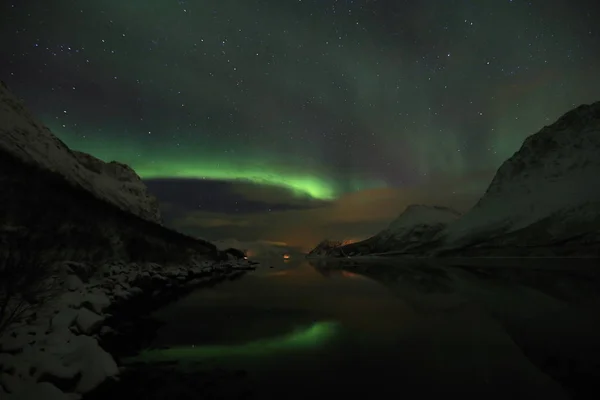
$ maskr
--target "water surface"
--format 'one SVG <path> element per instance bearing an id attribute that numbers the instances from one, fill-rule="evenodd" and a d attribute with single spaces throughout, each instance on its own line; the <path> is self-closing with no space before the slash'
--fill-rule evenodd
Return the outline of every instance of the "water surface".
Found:
<path id="1" fill-rule="evenodd" d="M 459 394 L 471 398 L 566 398 L 584 388 L 594 390 L 594 379 L 599 377 L 600 321 L 597 274 L 592 262 L 567 260 L 516 260 L 436 263 L 404 260 L 331 263 L 301 260 L 264 260 L 259 268 L 241 279 L 198 291 L 156 313 L 165 324 L 159 331 L 155 346 L 165 349 L 146 351 L 140 358 L 150 361 L 177 360 L 185 369 L 198 370 L 220 367 L 247 370 L 246 380 L 255 398 L 303 398 L 320 395 L 351 396 L 362 395 L 377 398 Z"/>

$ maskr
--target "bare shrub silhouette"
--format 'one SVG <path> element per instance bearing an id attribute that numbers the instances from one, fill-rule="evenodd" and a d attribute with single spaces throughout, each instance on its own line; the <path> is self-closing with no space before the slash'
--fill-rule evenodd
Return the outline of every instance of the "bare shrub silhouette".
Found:
<path id="1" fill-rule="evenodd" d="M 0 235 L 0 337 L 4 334 L 11 325 L 21 322 L 31 316 L 57 293 L 58 286 L 52 265 L 48 260 L 43 260 L 43 255 L 32 246 L 25 235 L 20 232 L 8 232 L 4 230 Z"/>

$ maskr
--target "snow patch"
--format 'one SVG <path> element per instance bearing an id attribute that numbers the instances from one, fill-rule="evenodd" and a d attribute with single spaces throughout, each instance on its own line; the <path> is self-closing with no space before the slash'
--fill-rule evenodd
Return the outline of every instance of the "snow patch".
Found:
<path id="1" fill-rule="evenodd" d="M 75 323 L 79 330 L 86 335 L 92 334 L 99 330 L 105 318 L 91 311 L 86 308 L 83 308 L 78 311 L 77 317 Z"/>
<path id="2" fill-rule="evenodd" d="M 77 400 L 81 398 L 81 396 L 74 394 L 65 394 L 53 385 L 47 382 L 43 382 L 39 383 L 35 382 L 27 385 L 24 390 L 20 391 L 15 394 L 4 394 L 0 397 L 4 400 L 38 400 L 36 399 L 45 400 Z M 1 389 L 0 394 L 2 394 Z"/>

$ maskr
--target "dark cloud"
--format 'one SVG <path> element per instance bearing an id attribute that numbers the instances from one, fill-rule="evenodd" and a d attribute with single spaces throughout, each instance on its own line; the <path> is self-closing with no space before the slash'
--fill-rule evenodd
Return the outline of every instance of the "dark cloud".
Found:
<path id="1" fill-rule="evenodd" d="M 306 197 L 301 197 L 285 189 L 272 186 L 256 184 L 242 181 L 223 181 L 192 179 L 153 179 L 144 181 L 151 192 L 163 202 L 170 205 L 169 212 L 174 212 L 178 210 L 187 212 L 193 210 L 212 213 L 235 213 L 248 214 L 261 213 L 269 210 L 274 211 L 283 211 L 312 208 L 323 202 Z"/>
<path id="2" fill-rule="evenodd" d="M 214 208 L 198 209 L 194 202 L 182 201 L 185 193 L 191 193 L 186 188 L 194 182 L 179 180 L 170 180 L 159 185 L 154 182 L 153 189 L 164 198 L 171 196 L 164 214 L 166 223 L 181 231 L 210 240 L 238 240 L 244 242 L 261 241 L 282 242 L 306 251 L 325 237 L 336 239 L 360 239 L 374 234 L 385 226 L 410 204 L 446 205 L 463 211 L 472 206 L 489 181 L 493 171 L 449 179 L 445 177 L 434 177 L 430 185 L 394 189 L 390 188 L 365 190 L 347 194 L 334 201 L 316 201 L 309 199 L 299 199 L 291 193 L 246 183 L 232 184 L 204 182 L 205 186 L 201 194 L 213 198 Z M 233 212 L 227 207 L 219 208 L 219 199 L 226 201 L 230 198 L 236 198 L 238 210 L 248 210 Z M 169 196 L 161 191 L 170 191 Z"/>

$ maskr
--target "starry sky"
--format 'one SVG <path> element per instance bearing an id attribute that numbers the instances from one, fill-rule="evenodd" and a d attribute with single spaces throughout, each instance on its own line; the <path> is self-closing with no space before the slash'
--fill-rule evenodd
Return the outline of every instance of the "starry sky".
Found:
<path id="1" fill-rule="evenodd" d="M 179 230 L 208 239 L 282 243 L 305 251 L 322 239 L 358 239 L 374 234 L 411 203 L 438 204 L 466 210 L 479 198 L 501 163 L 518 149 L 523 139 L 577 105 L 600 100 L 600 3 L 596 0 L 185 0 L 23 0 L 3 2 L 0 9 L 0 77 L 59 138 L 72 148 L 133 166 L 161 202 L 166 224 Z"/>

